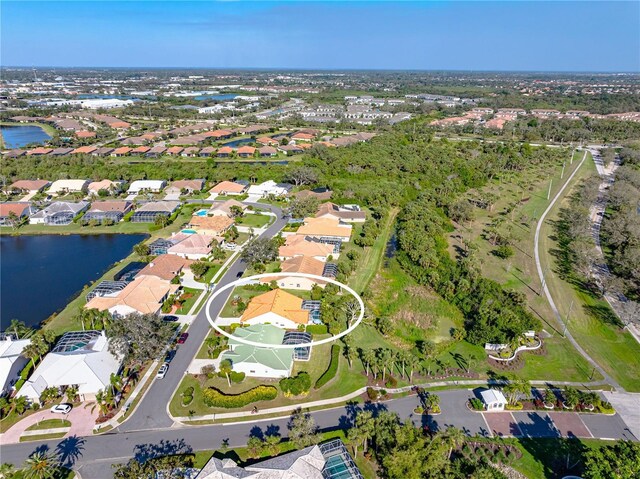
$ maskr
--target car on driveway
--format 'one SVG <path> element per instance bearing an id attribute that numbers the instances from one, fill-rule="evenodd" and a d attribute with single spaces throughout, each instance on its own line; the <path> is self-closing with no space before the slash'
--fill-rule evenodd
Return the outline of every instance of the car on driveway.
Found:
<path id="1" fill-rule="evenodd" d="M 170 366 L 166 363 L 164 363 L 159 369 L 156 376 L 157 379 L 162 379 L 165 377 L 169 367 Z"/>
<path id="2" fill-rule="evenodd" d="M 184 344 L 190 335 L 187 333 L 182 333 L 179 337 L 177 341 L 178 344 Z"/>
<path id="3" fill-rule="evenodd" d="M 72 405 L 70 404 L 62 403 L 60 404 L 55 405 L 49 409 L 51 413 L 64 414 L 68 414 L 72 409 Z"/>
<path id="4" fill-rule="evenodd" d="M 162 317 L 163 321 L 172 322 L 178 321 L 179 318 L 177 316 L 173 315 L 166 315 Z"/>

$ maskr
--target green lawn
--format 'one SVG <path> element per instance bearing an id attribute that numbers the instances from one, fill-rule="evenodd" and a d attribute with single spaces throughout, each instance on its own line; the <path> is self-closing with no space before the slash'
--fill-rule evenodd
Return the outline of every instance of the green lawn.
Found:
<path id="1" fill-rule="evenodd" d="M 28 427 L 26 430 L 28 431 L 37 430 L 58 428 L 67 427 L 71 427 L 71 422 L 65 419 L 61 418 L 59 419 L 47 419 Z"/>
<path id="2" fill-rule="evenodd" d="M 183 288 L 184 293 L 193 295 L 189 298 L 188 298 L 176 312 L 176 314 L 188 314 L 189 312 L 200 296 L 204 290 L 199 289 L 189 288 Z"/>
<path id="3" fill-rule="evenodd" d="M 242 217 L 236 219 L 236 224 L 242 226 L 257 228 L 261 228 L 271 223 L 274 217 L 270 216 L 261 214 L 246 214 Z"/>
<path id="4" fill-rule="evenodd" d="M 52 433 L 48 434 L 34 435 L 24 436 L 20 437 L 19 442 L 25 442 L 42 441 L 54 439 L 58 439 L 64 437 L 68 432 L 62 432 L 60 433 Z"/>

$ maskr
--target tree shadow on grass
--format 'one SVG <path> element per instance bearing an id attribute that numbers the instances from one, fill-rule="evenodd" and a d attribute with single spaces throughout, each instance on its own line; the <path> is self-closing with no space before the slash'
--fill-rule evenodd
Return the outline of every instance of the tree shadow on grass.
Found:
<path id="1" fill-rule="evenodd" d="M 519 442 L 522 448 L 529 452 L 533 457 L 543 468 L 543 476 L 552 479 L 561 478 L 567 475 L 574 475 L 579 476 L 583 471 L 583 463 L 582 458 L 587 448 L 581 440 L 576 438 L 565 439 L 559 438 L 520 438 Z"/>

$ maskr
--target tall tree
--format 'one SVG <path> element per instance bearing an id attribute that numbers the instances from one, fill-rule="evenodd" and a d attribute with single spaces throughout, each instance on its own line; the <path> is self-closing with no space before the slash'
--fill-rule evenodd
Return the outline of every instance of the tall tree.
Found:
<path id="1" fill-rule="evenodd" d="M 320 438 L 318 434 L 318 427 L 315 421 L 311 415 L 303 413 L 299 408 L 292 415 L 288 425 L 289 431 L 290 429 L 289 437 L 292 443 L 298 448 L 304 448 L 319 442 Z"/>
<path id="2" fill-rule="evenodd" d="M 53 479 L 60 470 L 61 466 L 58 457 L 51 453 L 41 452 L 36 452 L 29 457 L 24 463 L 22 472 L 25 479 Z"/>

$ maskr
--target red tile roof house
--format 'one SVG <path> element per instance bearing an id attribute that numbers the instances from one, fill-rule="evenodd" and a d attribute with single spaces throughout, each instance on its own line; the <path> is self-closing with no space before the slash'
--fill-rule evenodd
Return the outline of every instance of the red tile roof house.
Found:
<path id="1" fill-rule="evenodd" d="M 278 149 L 288 155 L 303 153 L 303 149 L 297 145 L 282 145 L 278 147 Z"/>
<path id="2" fill-rule="evenodd" d="M 8 202 L 4 203 L 0 203 L 0 226 L 11 226 L 10 214 L 13 213 L 20 219 L 29 217 L 35 211 L 29 202 Z"/>
<path id="3" fill-rule="evenodd" d="M 144 154 L 148 152 L 152 148 L 145 146 L 140 146 L 131 150 L 131 153 L 134 154 Z"/>
<path id="4" fill-rule="evenodd" d="M 27 156 L 35 156 L 46 155 L 52 152 L 54 150 L 50 148 L 40 147 L 36 147 L 38 148 L 32 149 L 27 151 Z"/>
<path id="5" fill-rule="evenodd" d="M 170 186 L 165 189 L 165 193 L 169 194 L 174 193 L 181 193 L 183 189 L 190 193 L 203 190 L 205 182 L 205 179 L 195 179 L 191 180 L 178 180 L 173 182 Z"/>
<path id="6" fill-rule="evenodd" d="M 199 156 L 202 157 L 210 157 L 215 152 L 215 148 L 213 147 L 206 147 L 201 150 L 200 149 Z"/>
<path id="7" fill-rule="evenodd" d="M 153 146 L 149 151 L 145 153 L 145 157 L 152 158 L 156 158 L 160 156 L 166 152 L 166 147 L 162 146 Z"/>
<path id="8" fill-rule="evenodd" d="M 239 148 L 238 147 L 237 154 L 239 157 L 244 158 L 253 157 L 256 151 L 256 148 L 249 146 L 243 146 Z"/>
<path id="9" fill-rule="evenodd" d="M 216 155 L 219 158 L 227 158 L 233 153 L 233 149 L 231 147 L 225 146 L 220 148 L 219 148 Z"/>
<path id="10" fill-rule="evenodd" d="M 293 134 L 291 137 L 292 140 L 297 141 L 312 141 L 315 137 L 314 135 L 307 133 L 301 132 L 300 132 Z"/>
<path id="11" fill-rule="evenodd" d="M 77 148 L 71 153 L 74 154 L 90 154 L 98 148 L 94 146 L 84 146 L 82 147 Z"/>
<path id="12" fill-rule="evenodd" d="M 182 149 L 181 156 L 186 157 L 197 157 L 200 150 L 198 147 L 188 147 L 183 150 Z"/>
<path id="13" fill-rule="evenodd" d="M 116 149 L 111 152 L 111 156 L 114 157 L 119 157 L 127 155 L 132 151 L 132 149 L 128 147 L 121 147 Z"/>
<path id="14" fill-rule="evenodd" d="M 234 134 L 234 132 L 230 130 L 216 130 L 214 131 L 206 134 L 209 138 L 210 137 L 217 139 L 215 140 L 226 139 L 231 138 Z"/>
<path id="15" fill-rule="evenodd" d="M 51 182 L 47 180 L 18 180 L 11 184 L 8 189 L 10 191 L 18 191 L 26 193 L 34 193 L 42 191 L 43 189 L 51 184 Z"/>
<path id="16" fill-rule="evenodd" d="M 183 152 L 184 148 L 179 146 L 174 146 L 169 148 L 168 148 L 165 153 L 168 155 L 172 156 L 176 156 Z"/>
<path id="17" fill-rule="evenodd" d="M 264 146 L 259 148 L 258 147 L 259 156 L 262 157 L 272 157 L 277 156 L 277 149 L 271 146 Z"/>
<path id="18" fill-rule="evenodd" d="M 76 131 L 75 134 L 77 137 L 81 139 L 92 138 L 96 137 L 96 132 L 90 131 L 82 130 L 80 131 Z"/>
<path id="19" fill-rule="evenodd" d="M 263 145 L 276 146 L 280 145 L 278 141 L 270 137 L 261 137 L 256 139 L 256 143 Z"/>

